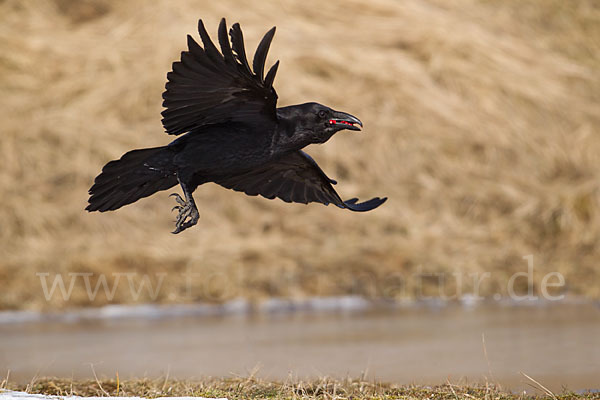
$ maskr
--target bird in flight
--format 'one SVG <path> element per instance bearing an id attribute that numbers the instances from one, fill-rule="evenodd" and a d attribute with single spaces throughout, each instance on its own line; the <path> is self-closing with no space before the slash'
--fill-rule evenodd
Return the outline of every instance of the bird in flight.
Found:
<path id="1" fill-rule="evenodd" d="M 247 59 L 242 30 L 236 22 L 228 32 L 226 22 L 223 18 L 218 29 L 220 52 L 210 38 L 201 19 L 197 25 L 203 47 L 188 35 L 188 50 L 181 53 L 181 60 L 173 63 L 172 71 L 168 73 L 163 105 L 162 122 L 167 134 L 180 136 L 166 146 L 133 150 L 126 153 L 119 159 L 107 163 L 89 191 L 90 196 L 86 210 L 103 212 L 113 210 L 179 184 L 185 197 L 172 193 L 177 203 L 173 210 L 178 210 L 174 233 L 179 233 L 197 223 L 199 214 L 192 194 L 199 185 L 210 182 L 254 196 L 259 195 L 269 199 L 278 198 L 286 202 L 333 204 L 340 208 L 356 211 L 368 211 L 378 207 L 388 199 L 377 197 L 362 203 L 355 198 L 344 201 L 332 187 L 337 182 L 330 179 L 310 156 L 301 150 L 310 144 L 324 143 L 341 130 L 359 131 L 362 124 L 358 118 L 314 102 L 277 108 L 277 96 L 273 84 L 279 60 L 264 75 L 264 67 L 268 51 L 275 32 L 275 27 L 266 33 L 256 49 L 251 68 Z"/>

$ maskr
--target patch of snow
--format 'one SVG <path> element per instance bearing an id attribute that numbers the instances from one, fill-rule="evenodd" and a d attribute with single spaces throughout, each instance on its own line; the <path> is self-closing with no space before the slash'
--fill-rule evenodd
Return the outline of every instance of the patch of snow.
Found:
<path id="1" fill-rule="evenodd" d="M 257 311 L 268 313 L 272 313 L 306 311 L 320 312 L 343 311 L 360 311 L 372 308 L 373 303 L 367 299 L 357 296 L 342 296 L 340 297 L 317 297 L 297 300 L 293 299 L 289 299 L 271 298 L 266 300 L 260 304 Z"/>
<path id="2" fill-rule="evenodd" d="M 37 394 L 31 394 L 23 392 L 19 392 L 3 390 L 0 390 L 0 400 L 83 400 L 145 400 L 144 398 L 136 397 L 91 397 L 69 396 L 52 396 Z M 216 399 L 210 399 L 199 397 L 162 397 L 152 400 L 228 400 L 224 398 Z"/>
<path id="3" fill-rule="evenodd" d="M 0 311 L 0 324 L 39 323 L 78 323 L 84 321 L 106 321 L 140 319 L 164 319 L 169 318 L 244 315 L 255 313 L 271 314 L 276 313 L 313 312 L 362 312 L 372 310 L 394 310 L 412 308 L 431 308 L 436 309 L 456 305 L 469 309 L 486 304 L 492 304 L 510 307 L 523 306 L 547 306 L 557 302 L 541 299 L 516 301 L 509 298 L 489 299 L 480 299 L 471 295 L 465 295 L 456 302 L 438 298 L 420 299 L 368 299 L 358 296 L 318 297 L 299 299 L 271 298 L 256 304 L 244 299 L 236 299 L 220 304 L 190 304 L 158 305 L 152 304 L 130 305 L 111 305 L 95 308 L 86 308 L 69 311 L 42 313 L 34 311 Z M 568 297 L 559 301 L 560 304 L 589 304 L 589 300 L 575 297 Z M 600 302 L 591 302 L 600 308 Z"/>
<path id="4" fill-rule="evenodd" d="M 0 323 L 18 323 L 39 322 L 42 318 L 42 313 L 34 311 L 0 311 Z"/>

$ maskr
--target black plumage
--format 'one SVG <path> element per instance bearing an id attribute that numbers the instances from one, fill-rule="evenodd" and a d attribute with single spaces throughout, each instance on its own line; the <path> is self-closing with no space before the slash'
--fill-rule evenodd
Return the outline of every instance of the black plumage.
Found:
<path id="1" fill-rule="evenodd" d="M 274 63 L 265 76 L 264 71 L 267 54 L 275 32 L 275 27 L 266 33 L 256 49 L 251 67 L 247 60 L 242 31 L 237 23 L 230 28 L 228 39 L 226 23 L 222 18 L 218 31 L 219 51 L 210 38 L 201 20 L 197 26 L 204 47 L 188 35 L 188 51 L 181 52 L 181 59 L 173 64 L 172 71 L 167 74 L 166 90 L 163 94 L 163 126 L 168 134 L 181 135 L 167 146 L 129 151 L 118 160 L 109 162 L 95 180 L 90 192 L 88 211 L 103 211 L 114 210 L 157 192 L 180 184 L 185 197 L 174 194 L 179 212 L 174 234 L 196 224 L 199 216 L 192 194 L 199 185 L 210 182 L 251 195 L 260 195 L 268 199 L 279 198 L 286 202 L 331 204 L 354 211 L 369 211 L 381 205 L 386 199 L 377 197 L 360 204 L 356 198 L 343 201 L 331 185 L 337 183 L 326 176 L 314 160 L 301 149 L 312 143 L 324 143 L 337 132 L 344 129 L 359 130 L 362 124 L 356 117 L 316 103 L 311 103 L 277 108 L 277 94 L 273 85 L 279 62 Z"/>

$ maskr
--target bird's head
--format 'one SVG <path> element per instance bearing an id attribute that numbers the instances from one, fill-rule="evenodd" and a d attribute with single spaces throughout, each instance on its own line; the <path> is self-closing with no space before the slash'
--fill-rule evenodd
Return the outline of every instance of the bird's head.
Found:
<path id="1" fill-rule="evenodd" d="M 323 143 L 330 139 L 337 132 L 345 129 L 356 131 L 360 131 L 363 124 L 359 119 L 350 114 L 334 110 L 318 103 L 307 103 L 278 109 L 278 118 L 283 124 L 294 128 L 292 134 L 298 138 L 303 138 L 309 143 Z"/>

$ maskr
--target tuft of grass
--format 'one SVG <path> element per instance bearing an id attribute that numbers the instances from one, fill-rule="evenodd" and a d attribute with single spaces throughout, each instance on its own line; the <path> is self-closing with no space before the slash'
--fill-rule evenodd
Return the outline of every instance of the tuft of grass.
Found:
<path id="1" fill-rule="evenodd" d="M 9 384 L 9 390 L 26 390 L 32 393 L 63 396 L 69 395 L 86 396 L 137 396 L 149 398 L 183 396 L 218 398 L 227 398 L 231 400 L 286 399 L 310 400 L 315 399 L 331 400 L 336 399 L 342 400 L 387 399 L 426 400 L 434 399 L 447 400 L 467 399 L 496 400 L 552 399 L 556 400 L 583 399 L 600 399 L 600 393 L 578 393 L 566 392 L 550 396 L 522 393 L 510 393 L 493 386 L 476 386 L 447 384 L 433 387 L 427 387 L 411 385 L 403 386 L 359 380 L 336 380 L 327 378 L 311 381 L 272 382 L 253 378 L 210 379 L 195 381 L 157 379 L 141 379 L 122 381 L 118 384 L 116 380 L 88 381 L 72 381 L 59 379 L 43 378 L 27 386 Z"/>

